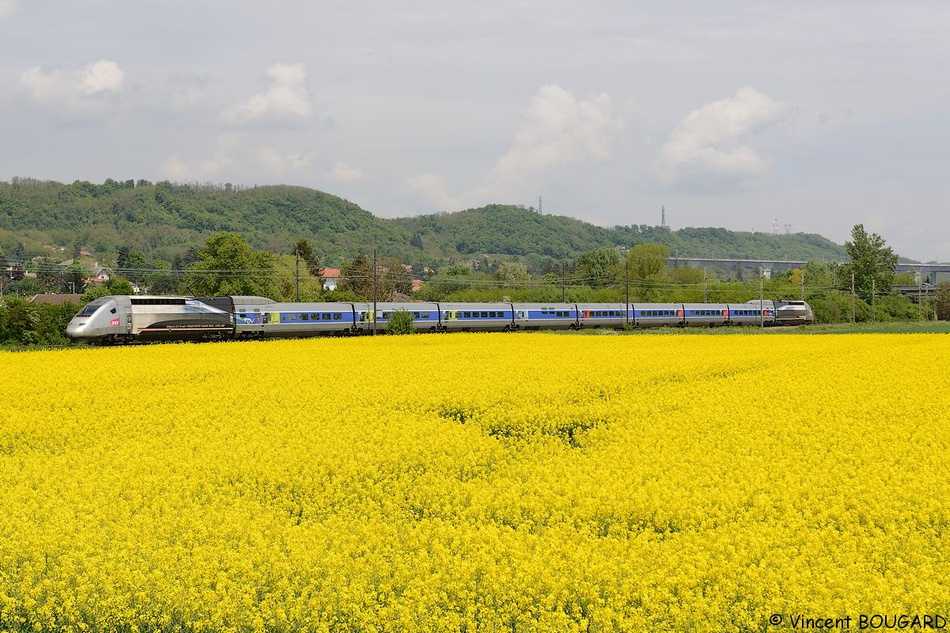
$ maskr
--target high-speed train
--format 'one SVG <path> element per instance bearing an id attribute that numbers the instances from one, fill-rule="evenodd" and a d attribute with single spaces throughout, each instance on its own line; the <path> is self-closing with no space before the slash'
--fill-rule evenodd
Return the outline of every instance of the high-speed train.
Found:
<path id="1" fill-rule="evenodd" d="M 703 327 L 746 325 L 792 325 L 813 323 L 814 317 L 811 307 L 804 301 L 751 301 L 741 304 L 683 303 L 455 303 L 433 302 L 376 303 L 356 302 L 323 303 L 277 302 L 267 298 L 254 296 L 191 297 L 182 296 L 105 296 L 88 303 L 69 323 L 65 334 L 76 343 L 118 344 L 144 341 L 217 340 L 299 337 L 322 335 L 357 335 L 384 331 L 396 312 L 406 310 L 413 318 L 413 329 L 418 332 L 491 331 L 636 327 L 641 328 L 666 326 Z"/>

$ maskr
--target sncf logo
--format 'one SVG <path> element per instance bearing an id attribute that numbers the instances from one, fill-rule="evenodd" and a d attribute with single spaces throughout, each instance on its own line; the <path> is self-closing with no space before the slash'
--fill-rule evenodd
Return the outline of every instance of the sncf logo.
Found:
<path id="1" fill-rule="evenodd" d="M 120 324 L 120 320 L 119 318 L 118 318 L 111 319 L 111 323 L 110 321 L 111 326 L 119 326 Z"/>

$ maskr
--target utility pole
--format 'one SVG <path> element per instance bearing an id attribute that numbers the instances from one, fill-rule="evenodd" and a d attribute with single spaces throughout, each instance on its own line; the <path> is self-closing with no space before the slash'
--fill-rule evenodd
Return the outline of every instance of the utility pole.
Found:
<path id="1" fill-rule="evenodd" d="M 562 303 L 566 302 L 566 263 L 562 263 L 561 277 L 562 295 Z"/>
<path id="2" fill-rule="evenodd" d="M 917 275 L 918 287 L 918 321 L 922 321 L 922 298 L 921 294 L 922 290 L 922 276 L 919 272 Z"/>
<path id="3" fill-rule="evenodd" d="M 858 321 L 857 317 L 855 313 L 854 296 L 854 273 L 851 273 L 851 322 L 854 323 Z"/>
<path id="4" fill-rule="evenodd" d="M 805 299 L 805 274 L 806 270 L 802 269 L 801 278 L 801 300 L 804 301 Z"/>
<path id="5" fill-rule="evenodd" d="M 760 266 L 760 327 L 764 329 L 764 271 Z"/>
<path id="6" fill-rule="evenodd" d="M 873 323 L 876 319 L 876 280 L 872 278 L 872 318 L 871 320 Z"/>
<path id="7" fill-rule="evenodd" d="M 625 304 L 626 302 L 625 310 L 625 321 L 628 325 L 630 322 L 629 314 L 630 310 L 630 299 L 629 295 L 630 291 L 629 276 L 629 258 L 627 258 L 625 262 Z"/>
<path id="8" fill-rule="evenodd" d="M 373 257 L 373 321 L 372 332 L 375 337 L 377 330 L 376 322 L 377 324 L 377 250 L 374 246 Z"/>
<path id="9" fill-rule="evenodd" d="M 703 302 L 708 304 L 707 289 L 707 268 L 704 267 L 703 271 L 704 273 L 704 279 L 703 283 L 704 287 L 703 292 Z"/>
<path id="10" fill-rule="evenodd" d="M 300 259 L 300 253 L 299 248 L 295 246 L 295 298 L 296 302 L 300 302 L 300 291 L 299 287 L 300 279 L 299 263 Z"/>

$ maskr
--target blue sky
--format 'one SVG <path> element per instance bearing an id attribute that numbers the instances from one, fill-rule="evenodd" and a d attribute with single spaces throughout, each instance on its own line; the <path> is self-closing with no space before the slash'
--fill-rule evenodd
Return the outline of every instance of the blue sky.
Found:
<path id="1" fill-rule="evenodd" d="M 497 202 L 535 206 L 542 195 L 544 211 L 602 224 L 659 224 L 662 205 L 671 227 L 714 226 L 737 230 L 815 232 L 843 243 L 856 222 L 881 235 L 899 254 L 919 260 L 950 260 L 950 225 L 946 222 L 949 128 L 950 6 L 944 2 L 749 2 L 491 1 L 461 4 L 430 0 L 338 2 L 215 0 L 0 0 L 0 181 L 18 176 L 65 181 L 139 178 L 239 184 L 298 184 L 340 195 L 383 217 L 450 211 Z"/>

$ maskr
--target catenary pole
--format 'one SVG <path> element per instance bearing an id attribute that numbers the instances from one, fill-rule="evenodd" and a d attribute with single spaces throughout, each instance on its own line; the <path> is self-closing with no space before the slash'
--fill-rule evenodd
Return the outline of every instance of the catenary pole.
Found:
<path id="1" fill-rule="evenodd" d="M 373 282 L 373 321 L 372 332 L 375 337 L 377 330 L 376 321 L 377 323 L 377 250 L 378 249 L 374 248 L 373 255 L 373 274 L 372 278 Z"/>

